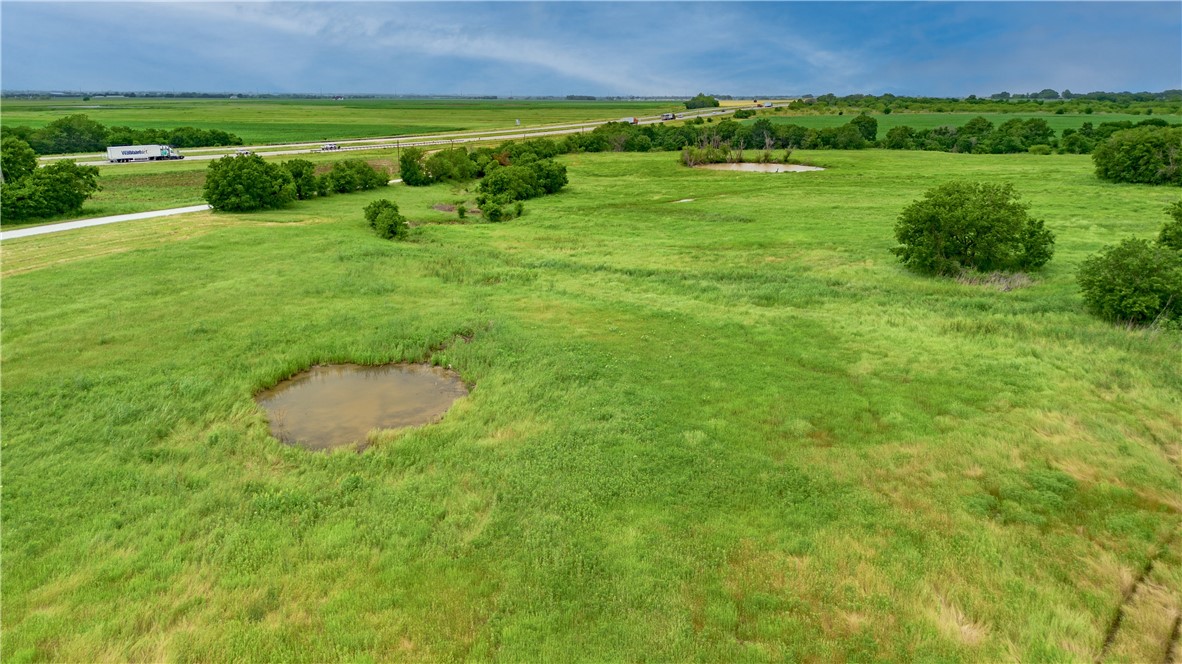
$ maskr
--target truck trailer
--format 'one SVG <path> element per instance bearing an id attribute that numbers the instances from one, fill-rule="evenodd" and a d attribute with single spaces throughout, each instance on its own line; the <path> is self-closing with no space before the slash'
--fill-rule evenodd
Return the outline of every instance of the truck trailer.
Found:
<path id="1" fill-rule="evenodd" d="M 108 160 L 113 163 L 119 163 L 137 161 L 176 160 L 185 158 L 172 147 L 165 145 L 133 145 L 131 146 L 112 146 L 107 149 Z"/>

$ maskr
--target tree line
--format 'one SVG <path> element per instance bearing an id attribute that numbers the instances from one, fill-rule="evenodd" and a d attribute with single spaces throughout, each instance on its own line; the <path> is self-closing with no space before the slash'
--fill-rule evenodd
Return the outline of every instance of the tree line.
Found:
<path id="1" fill-rule="evenodd" d="M 60 118 L 41 128 L 31 128 L 26 126 L 0 127 L 0 135 L 19 139 L 27 143 L 38 154 L 66 154 L 102 151 L 111 146 L 145 144 L 161 144 L 181 148 L 243 145 L 243 141 L 239 136 L 222 130 L 181 127 L 170 129 L 136 129 L 125 126 L 108 127 L 84 114 L 75 114 Z"/>

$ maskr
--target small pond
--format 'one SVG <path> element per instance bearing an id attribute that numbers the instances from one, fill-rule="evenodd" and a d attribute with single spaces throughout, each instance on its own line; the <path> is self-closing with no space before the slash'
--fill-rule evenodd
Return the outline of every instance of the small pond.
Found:
<path id="1" fill-rule="evenodd" d="M 379 366 L 343 365 L 317 366 L 296 375 L 257 395 L 255 400 L 267 411 L 272 435 L 284 442 L 315 450 L 325 450 L 354 443 L 364 444 L 371 430 L 418 426 L 439 420 L 455 400 L 468 394 L 468 390 L 455 372 L 424 364 L 392 364 Z"/>

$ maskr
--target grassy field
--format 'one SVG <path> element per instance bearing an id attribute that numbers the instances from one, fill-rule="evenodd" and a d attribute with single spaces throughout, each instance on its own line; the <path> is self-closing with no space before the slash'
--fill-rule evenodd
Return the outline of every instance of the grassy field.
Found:
<path id="1" fill-rule="evenodd" d="M 1182 340 L 1177 333 L 1115 327 L 1084 314 L 1073 274 L 1083 257 L 1123 236 L 1155 234 L 1178 190 L 1101 183 L 1086 156 L 801 151 L 793 154 L 830 170 L 774 175 L 686 170 L 669 154 L 567 156 L 571 184 L 560 194 L 529 202 L 525 217 L 505 224 L 462 223 L 431 206 L 471 198 L 450 185 L 336 196 L 258 215 L 197 214 L 3 243 L 3 649 L 5 662 L 129 660 L 868 661 L 1162 661 L 1182 593 Z M 275 442 L 251 394 L 315 363 L 426 360 L 455 367 L 475 388 L 438 425 L 378 436 L 365 452 L 312 453 Z M 1008 291 L 910 275 L 889 254 L 897 212 L 928 188 L 952 177 L 1014 183 L 1058 237 L 1056 258 L 1028 287 Z M 409 243 L 382 242 L 365 229 L 360 209 L 378 197 L 391 197 L 416 225 Z"/>
<path id="2" fill-rule="evenodd" d="M 203 129 L 219 129 L 235 133 L 251 144 L 390 136 L 464 130 L 510 128 L 520 119 L 523 127 L 551 123 L 609 119 L 640 114 L 656 114 L 677 109 L 680 105 L 664 102 L 499 100 L 351 100 L 164 99 L 30 100 L 7 99 L 1 105 L 3 125 L 40 127 L 64 116 L 81 113 L 108 126 L 128 126 L 139 129 L 191 126 Z"/>
<path id="3" fill-rule="evenodd" d="M 883 138 L 890 129 L 897 126 L 910 126 L 917 129 L 929 129 L 941 126 L 962 126 L 974 117 L 984 117 L 993 123 L 995 127 L 1011 119 L 1043 118 L 1057 134 L 1068 128 L 1077 129 L 1087 122 L 1097 125 L 1104 122 L 1130 121 L 1136 124 L 1150 116 L 1123 114 L 1069 114 L 1057 115 L 1052 113 L 1036 114 L 1014 114 L 932 113 L 893 113 L 888 115 L 879 114 L 871 116 L 878 121 L 879 139 Z M 811 128 L 837 127 L 848 123 L 856 115 L 779 115 L 765 112 L 758 117 L 765 117 L 776 124 L 794 124 Z M 1162 115 L 1156 116 L 1172 124 L 1182 123 L 1182 115 Z M 751 123 L 760 118 L 753 118 L 745 121 Z"/>

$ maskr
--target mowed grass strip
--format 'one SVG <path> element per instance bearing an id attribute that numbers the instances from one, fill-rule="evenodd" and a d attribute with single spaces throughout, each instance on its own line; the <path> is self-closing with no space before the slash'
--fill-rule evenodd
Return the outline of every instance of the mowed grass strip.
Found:
<path id="1" fill-rule="evenodd" d="M 1118 328 L 1087 316 L 1074 286 L 1074 269 L 1086 255 L 1124 235 L 1152 236 L 1177 191 L 1099 183 L 1087 157 L 867 152 L 796 153 L 825 172 L 773 175 L 689 170 L 668 154 L 567 156 L 571 182 L 560 194 L 528 202 L 525 216 L 505 224 L 462 224 L 431 206 L 468 198 L 463 187 L 400 188 L 309 201 L 275 213 L 195 217 L 218 224 L 193 237 L 140 235 L 138 226 L 111 226 L 131 250 L 55 262 L 33 238 L 4 243 L 4 257 L 33 267 L 4 279 L 4 609 L 6 659 L 565 660 L 1076 660 L 1096 657 L 1128 583 L 1179 526 L 1182 348 L 1177 333 Z M 316 362 L 423 360 L 454 366 L 475 388 L 437 426 L 379 434 L 365 453 L 310 454 L 274 441 L 251 393 Z M 1056 259 L 1026 287 L 1008 291 L 910 275 L 889 255 L 897 210 L 933 185 L 957 177 L 1014 183 L 1058 237 Z M 380 241 L 365 228 L 361 208 L 386 196 L 417 226 L 406 244 Z M 1134 642 L 1161 627 L 1137 605 L 1113 654 L 1157 652 Z M 1164 563 L 1153 582 L 1177 598 L 1177 575 Z"/>

